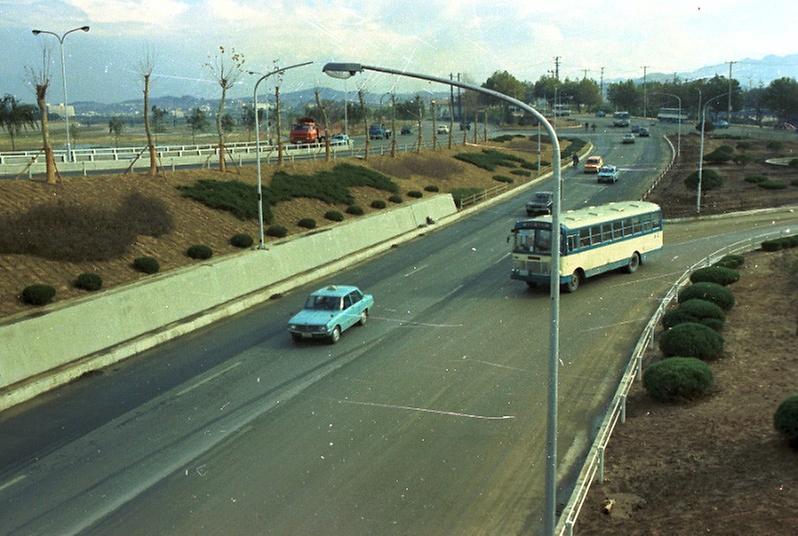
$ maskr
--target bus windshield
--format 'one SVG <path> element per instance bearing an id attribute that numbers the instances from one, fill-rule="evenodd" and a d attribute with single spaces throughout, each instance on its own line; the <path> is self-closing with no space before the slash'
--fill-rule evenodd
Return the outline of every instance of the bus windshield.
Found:
<path id="1" fill-rule="evenodd" d="M 549 255 L 551 250 L 551 229 L 520 229 L 515 235 L 514 252 L 519 253 L 528 253 L 544 255 Z"/>

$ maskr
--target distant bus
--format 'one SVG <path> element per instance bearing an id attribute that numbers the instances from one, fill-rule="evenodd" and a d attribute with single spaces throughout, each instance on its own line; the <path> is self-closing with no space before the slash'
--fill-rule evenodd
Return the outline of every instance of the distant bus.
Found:
<path id="1" fill-rule="evenodd" d="M 686 111 L 679 108 L 660 108 L 657 117 L 659 121 L 664 122 L 676 123 L 681 119 L 682 123 L 683 122 L 687 121 L 688 117 Z"/>
<path id="2" fill-rule="evenodd" d="M 561 117 L 565 116 L 569 116 L 571 112 L 569 104 L 554 104 L 554 114 Z"/>
<path id="3" fill-rule="evenodd" d="M 630 120 L 630 115 L 628 111 L 616 111 L 613 115 L 613 126 L 618 127 L 627 127 L 630 125 L 629 118 Z"/>
<path id="4" fill-rule="evenodd" d="M 630 119 L 630 115 L 628 111 L 618 111 L 614 112 L 613 117 L 615 119 L 623 119 L 628 120 Z"/>
<path id="5" fill-rule="evenodd" d="M 574 292 L 589 277 L 612 270 L 621 268 L 631 274 L 655 252 L 661 249 L 663 244 L 663 231 L 662 212 L 658 204 L 642 201 L 623 201 L 565 212 L 561 220 L 561 252 L 559 272 L 560 283 L 567 292 Z M 512 231 L 513 239 L 511 279 L 526 281 L 529 286 L 546 285 L 550 281 L 551 215 L 517 221 Z"/>

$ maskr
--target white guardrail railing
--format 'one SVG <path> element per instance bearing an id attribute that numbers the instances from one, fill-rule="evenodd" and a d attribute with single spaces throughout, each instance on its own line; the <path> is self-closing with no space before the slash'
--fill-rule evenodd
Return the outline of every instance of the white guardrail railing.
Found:
<path id="1" fill-rule="evenodd" d="M 668 173 L 669 173 L 675 163 L 676 153 L 675 149 L 672 143 L 667 136 L 668 135 L 663 135 L 663 137 L 670 147 L 671 151 L 671 157 L 670 161 L 664 170 L 659 174 L 646 192 L 642 195 L 642 200 L 646 200 L 651 193 L 658 185 L 662 178 Z"/>
<path id="2" fill-rule="evenodd" d="M 618 421 L 625 423 L 627 398 L 635 378 L 642 379 L 643 356 L 648 346 L 653 347 L 655 330 L 670 302 L 677 297 L 679 290 L 687 284 L 690 274 L 696 269 L 710 265 L 726 255 L 737 254 L 753 250 L 763 241 L 795 233 L 789 229 L 759 234 L 719 249 L 687 269 L 664 296 L 656 310 L 644 329 L 631 356 L 616 392 L 610 404 L 578 478 L 571 496 L 560 517 L 555 533 L 559 536 L 573 536 L 575 523 L 586 499 L 591 484 L 597 478 L 599 483 L 603 483 L 605 456 L 607 445 Z"/>

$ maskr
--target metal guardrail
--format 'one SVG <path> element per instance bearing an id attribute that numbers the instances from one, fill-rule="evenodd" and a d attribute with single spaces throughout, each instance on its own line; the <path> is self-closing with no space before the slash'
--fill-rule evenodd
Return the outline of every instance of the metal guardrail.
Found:
<path id="1" fill-rule="evenodd" d="M 675 149 L 672 143 L 667 136 L 668 135 L 663 135 L 663 137 L 670 147 L 671 151 L 671 159 L 669 163 L 664 170 L 660 173 L 646 192 L 642 196 L 642 200 L 646 200 L 651 193 L 658 185 L 662 178 L 668 173 L 669 173 L 675 163 L 676 153 Z"/>
<path id="2" fill-rule="evenodd" d="M 458 208 L 462 209 L 470 205 L 476 204 L 478 202 L 484 201 L 508 189 L 510 187 L 506 182 L 488 189 L 473 194 L 469 196 L 465 196 L 456 201 Z"/>
<path id="3" fill-rule="evenodd" d="M 606 448 L 618 421 L 624 423 L 626 419 L 626 402 L 635 378 L 642 379 L 643 356 L 649 345 L 653 347 L 655 329 L 670 303 L 689 280 L 689 275 L 696 269 L 711 265 L 725 255 L 741 253 L 753 250 L 763 241 L 791 234 L 790 229 L 759 234 L 721 248 L 689 267 L 674 284 L 665 295 L 644 329 L 632 354 L 589 453 L 570 498 L 559 519 L 555 533 L 559 536 L 573 536 L 575 523 L 587 498 L 588 490 L 597 476 L 599 483 L 603 483 Z"/>

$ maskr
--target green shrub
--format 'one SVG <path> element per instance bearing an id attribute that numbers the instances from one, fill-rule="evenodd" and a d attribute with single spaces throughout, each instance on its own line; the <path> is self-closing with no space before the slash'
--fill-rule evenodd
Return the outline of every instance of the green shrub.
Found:
<path id="1" fill-rule="evenodd" d="M 324 215 L 325 219 L 332 221 L 338 222 L 343 221 L 344 217 L 342 213 L 338 211 L 330 210 L 332 211 L 326 211 Z"/>
<path id="2" fill-rule="evenodd" d="M 428 192 L 439 192 L 439 187 L 435 185 L 428 185 L 424 187 L 424 190 Z"/>
<path id="3" fill-rule="evenodd" d="M 42 284 L 35 284 L 26 287 L 23 289 L 21 297 L 23 302 L 27 304 L 40 306 L 50 303 L 56 294 L 55 288 L 51 286 Z"/>
<path id="4" fill-rule="evenodd" d="M 670 357 L 652 364 L 646 368 L 643 377 L 643 383 L 646 390 L 654 399 L 664 402 L 677 402 L 696 398 L 706 393 L 713 384 L 713 375 L 707 364 L 698 359 L 690 357 Z"/>
<path id="5" fill-rule="evenodd" d="M 724 321 L 716 318 L 702 318 L 699 323 L 711 328 L 717 332 L 719 332 L 723 330 L 725 323 Z"/>
<path id="6" fill-rule="evenodd" d="M 686 313 L 678 308 L 668 310 L 664 313 L 661 319 L 661 322 L 664 328 L 670 328 L 682 323 L 691 322 L 696 322 L 698 319 Z"/>
<path id="7" fill-rule="evenodd" d="M 708 282 L 701 282 L 690 285 L 678 293 L 678 302 L 682 303 L 691 299 L 702 299 L 714 303 L 726 311 L 732 308 L 735 302 L 734 296 L 729 289 L 716 283 Z"/>
<path id="8" fill-rule="evenodd" d="M 415 198 L 419 198 L 423 197 L 423 193 L 419 191 L 414 191 L 408 191 L 407 194 L 410 197 Z"/>
<path id="9" fill-rule="evenodd" d="M 270 225 L 266 230 L 265 234 L 268 236 L 279 238 L 285 237 L 288 233 L 286 227 L 279 225 Z"/>
<path id="10" fill-rule="evenodd" d="M 752 146 L 750 142 L 740 142 L 736 144 L 736 148 L 739 150 L 744 151 L 748 150 L 752 148 Z"/>
<path id="11" fill-rule="evenodd" d="M 244 233 L 240 233 L 233 236 L 230 240 L 230 244 L 236 247 L 241 248 L 247 248 L 253 245 L 253 238 L 249 235 Z"/>
<path id="12" fill-rule="evenodd" d="M 403 203 L 403 199 L 400 195 L 394 194 L 387 199 L 391 202 L 394 203 Z"/>
<path id="13" fill-rule="evenodd" d="M 98 274 L 94 273 L 81 273 L 74 282 L 74 286 L 81 289 L 90 291 L 94 291 L 99 290 L 102 286 L 102 278 Z"/>
<path id="14" fill-rule="evenodd" d="M 768 181 L 761 182 L 757 184 L 760 188 L 771 190 L 778 190 L 787 188 L 787 184 L 779 181 L 767 180 Z"/>
<path id="15" fill-rule="evenodd" d="M 462 202 L 463 198 L 469 197 L 475 194 L 482 192 L 484 190 L 481 188 L 468 187 L 466 188 L 456 188 L 451 191 L 451 194 L 457 207 L 460 207 Z"/>
<path id="16" fill-rule="evenodd" d="M 159 262 L 154 258 L 149 256 L 137 257 L 133 262 L 133 267 L 137 270 L 144 273 L 149 274 L 153 274 L 159 272 L 160 268 Z"/>
<path id="17" fill-rule="evenodd" d="M 203 179 L 187 186 L 177 186 L 183 196 L 190 198 L 212 208 L 229 212 L 241 220 L 251 219 L 258 216 L 257 197 L 257 190 L 255 186 L 237 180 L 225 181 Z M 273 218 L 268 203 L 263 203 L 264 218 L 268 223 Z"/>
<path id="18" fill-rule="evenodd" d="M 525 162 L 520 165 L 520 167 L 529 170 L 536 170 L 537 168 L 537 164 L 532 162 Z M 543 162 L 542 165 L 544 165 Z M 512 172 L 515 170 L 511 171 Z"/>
<path id="19" fill-rule="evenodd" d="M 692 283 L 705 282 L 710 282 L 719 284 L 725 286 L 729 285 L 739 280 L 740 276 L 739 272 L 733 269 L 720 266 L 711 266 L 696 270 L 690 274 L 690 280 Z"/>
<path id="20" fill-rule="evenodd" d="M 353 215 L 362 215 L 365 213 L 364 212 L 363 208 L 357 205 L 349 205 L 345 210 L 346 213 Z"/>
<path id="21" fill-rule="evenodd" d="M 759 175 L 753 175 L 749 176 L 746 176 L 744 180 L 747 182 L 756 184 L 764 182 L 768 180 L 769 179 L 765 176 Z"/>
<path id="22" fill-rule="evenodd" d="M 793 395 L 781 402 L 774 415 L 774 427 L 789 443 L 793 447 L 798 447 L 798 395 Z"/>
<path id="23" fill-rule="evenodd" d="M 783 242 L 779 239 L 775 239 L 773 240 L 769 240 L 762 242 L 761 246 L 762 250 L 767 251 L 775 251 L 779 250 L 783 248 Z"/>
<path id="24" fill-rule="evenodd" d="M 525 177 L 529 177 L 531 176 L 531 172 L 530 171 L 526 171 L 522 169 L 514 169 L 509 171 L 511 172 L 509 173 L 516 175 Z"/>
<path id="25" fill-rule="evenodd" d="M 492 138 L 492 141 L 503 143 L 504 142 L 510 141 L 515 137 L 511 135 L 499 135 L 501 136 L 496 136 Z"/>
<path id="26" fill-rule="evenodd" d="M 710 360 L 719 357 L 723 350 L 723 337 L 711 328 L 699 323 L 686 322 L 675 326 L 660 335 L 659 346 L 664 356 L 683 356 L 694 357 L 704 360 Z"/>
<path id="27" fill-rule="evenodd" d="M 728 146 L 722 146 L 717 149 L 709 153 L 704 156 L 704 160 L 708 162 L 715 163 L 725 163 L 733 158 L 733 149 Z M 731 152 L 722 149 L 725 147 L 729 147 L 731 150 Z"/>
<path id="28" fill-rule="evenodd" d="M 193 259 L 197 259 L 202 260 L 211 258 L 213 254 L 212 249 L 208 246 L 199 244 L 190 246 L 186 251 L 187 256 Z"/>
<path id="29" fill-rule="evenodd" d="M 506 153 L 492 149 L 483 149 L 481 153 L 459 153 L 454 155 L 454 158 L 492 172 L 499 166 L 510 168 L 515 168 L 519 164 L 529 163 L 528 161 L 522 158 Z"/>
<path id="30" fill-rule="evenodd" d="M 385 201 L 381 200 L 375 200 L 371 202 L 370 206 L 375 209 L 383 209 L 387 206 L 386 205 Z"/>
<path id="31" fill-rule="evenodd" d="M 752 157 L 746 154 L 737 154 L 739 155 L 734 155 L 733 158 L 734 163 L 740 166 L 745 166 L 751 162 L 752 161 Z"/>
<path id="32" fill-rule="evenodd" d="M 774 151 L 778 151 L 782 150 L 784 146 L 782 142 L 778 141 L 771 141 L 766 144 L 767 148 L 772 150 Z"/>
<path id="33" fill-rule="evenodd" d="M 366 186 L 395 194 L 399 193 L 399 186 L 385 175 L 371 169 L 351 164 L 337 164 L 333 169 L 318 171 L 311 175 L 291 174 L 284 171 L 278 171 L 274 174 L 270 186 L 264 190 L 264 197 L 270 205 L 300 197 L 318 199 L 329 204 L 342 203 L 350 204 L 354 201 L 348 188 Z"/>
<path id="34" fill-rule="evenodd" d="M 744 256 L 740 255 L 726 255 L 719 260 L 715 265 L 728 267 L 729 268 L 735 269 L 743 265 L 745 261 Z"/>
<path id="35" fill-rule="evenodd" d="M 303 218 L 299 220 L 298 219 L 297 225 L 304 228 L 308 229 L 312 229 L 316 228 L 317 223 L 316 223 L 315 219 L 309 218 Z"/>
<path id="36" fill-rule="evenodd" d="M 698 299 L 690 299 L 680 304 L 678 310 L 698 320 L 706 318 L 714 318 L 725 322 L 725 313 L 719 306 L 709 301 Z"/>
<path id="37" fill-rule="evenodd" d="M 798 168 L 798 158 L 795 158 L 790 160 L 788 166 L 792 168 Z"/>
<path id="38" fill-rule="evenodd" d="M 493 175 L 492 179 L 499 182 L 506 183 L 510 184 L 513 183 L 513 179 L 509 177 L 500 175 Z"/>
<path id="39" fill-rule="evenodd" d="M 718 173 L 711 169 L 702 169 L 702 179 L 701 184 L 702 192 L 718 188 L 723 185 L 723 180 Z M 692 173 L 684 180 L 684 184 L 689 188 L 693 189 L 697 189 L 698 183 L 698 171 Z"/>
<path id="40" fill-rule="evenodd" d="M 790 184 L 793 186 L 798 186 L 798 179 L 793 179 Z"/>

